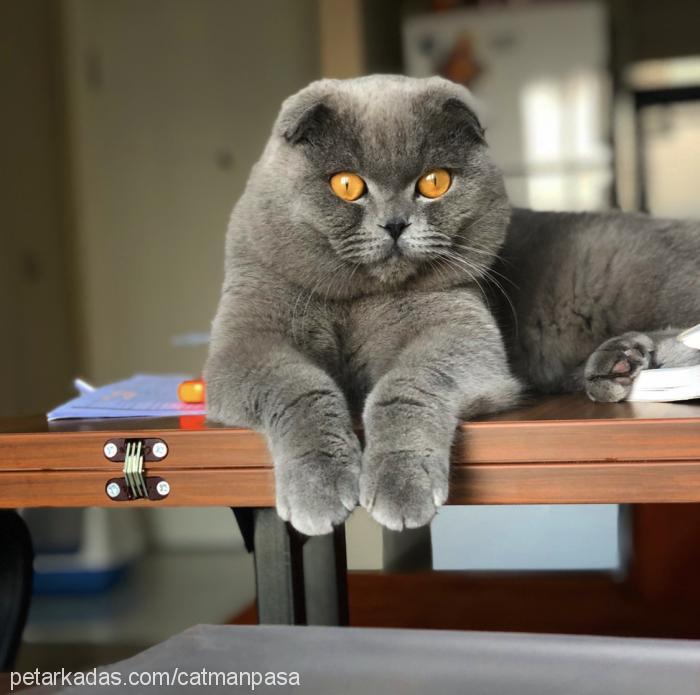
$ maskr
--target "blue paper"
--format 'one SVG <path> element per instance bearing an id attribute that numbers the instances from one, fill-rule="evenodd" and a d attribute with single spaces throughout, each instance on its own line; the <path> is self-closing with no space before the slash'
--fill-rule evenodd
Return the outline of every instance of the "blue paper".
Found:
<path id="1" fill-rule="evenodd" d="M 177 395 L 178 385 L 190 376 L 176 374 L 160 375 L 139 374 L 129 379 L 100 387 L 91 392 L 86 392 L 49 412 L 47 416 L 48 421 L 77 418 L 103 418 L 162 417 L 184 415 L 204 415 L 206 411 L 204 404 L 188 404 L 180 402 Z"/>

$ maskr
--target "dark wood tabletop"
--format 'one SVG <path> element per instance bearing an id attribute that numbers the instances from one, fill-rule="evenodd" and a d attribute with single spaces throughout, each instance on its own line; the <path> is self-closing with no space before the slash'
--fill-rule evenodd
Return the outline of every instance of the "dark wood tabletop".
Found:
<path id="1" fill-rule="evenodd" d="M 472 504 L 700 502 L 700 402 L 595 404 L 582 395 L 535 398 L 513 410 L 462 424 L 454 446 L 450 504 Z M 47 423 L 44 416 L 0 420 L 0 507 L 59 506 L 271 506 L 274 502 L 273 471 L 263 436 L 252 431 L 207 423 L 204 417 L 72 420 Z M 172 494 L 160 501 L 137 500 L 115 503 L 105 495 L 105 481 L 121 472 L 121 465 L 105 459 L 103 445 L 111 437 L 159 437 L 168 443 L 168 455 L 162 461 L 147 463 L 147 472 L 168 479 Z"/>

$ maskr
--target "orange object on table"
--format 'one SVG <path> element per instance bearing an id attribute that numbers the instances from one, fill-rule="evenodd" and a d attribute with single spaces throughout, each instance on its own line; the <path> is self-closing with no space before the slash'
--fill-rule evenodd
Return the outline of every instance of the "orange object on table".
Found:
<path id="1" fill-rule="evenodd" d="M 184 381 L 178 386 L 178 396 L 181 401 L 187 403 L 203 403 L 205 399 L 205 387 L 202 379 L 193 379 Z"/>

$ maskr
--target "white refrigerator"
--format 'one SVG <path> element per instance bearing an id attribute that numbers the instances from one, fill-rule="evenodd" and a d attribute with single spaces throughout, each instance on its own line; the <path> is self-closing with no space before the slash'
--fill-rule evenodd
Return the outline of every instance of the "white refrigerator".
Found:
<path id="1" fill-rule="evenodd" d="M 466 84 L 482 104 L 482 115 L 492 153 L 503 171 L 510 196 L 515 204 L 540 209 L 597 209 L 609 207 L 612 176 L 611 120 L 608 69 L 608 32 L 605 8 L 600 2 L 585 1 L 579 2 L 529 4 L 456 10 L 406 18 L 403 30 L 405 74 L 422 77 L 439 73 Z"/>

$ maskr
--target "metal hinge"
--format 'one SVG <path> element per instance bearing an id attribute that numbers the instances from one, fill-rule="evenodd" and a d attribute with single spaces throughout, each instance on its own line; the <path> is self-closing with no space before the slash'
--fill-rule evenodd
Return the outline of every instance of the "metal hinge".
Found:
<path id="1" fill-rule="evenodd" d="M 138 499 L 161 500 L 170 493 L 170 485 L 164 478 L 156 476 L 147 476 L 144 464 L 148 461 L 160 461 L 168 455 L 168 446 L 162 439 L 154 438 L 115 438 L 109 440 L 104 444 L 103 451 L 105 457 L 112 462 L 123 462 L 123 477 L 108 480 L 105 487 L 105 491 L 108 497 L 115 501 L 125 501 Z"/>

